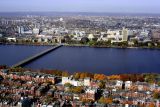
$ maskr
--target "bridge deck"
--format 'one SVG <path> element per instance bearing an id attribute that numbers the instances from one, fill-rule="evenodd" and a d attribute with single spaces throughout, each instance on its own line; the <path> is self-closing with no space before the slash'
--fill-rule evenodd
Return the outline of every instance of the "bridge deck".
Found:
<path id="1" fill-rule="evenodd" d="M 41 57 L 46 54 L 56 49 L 57 49 L 63 45 L 57 45 L 57 46 L 50 48 L 39 53 L 35 55 L 23 60 L 12 66 L 13 67 L 17 67 L 22 66 L 40 57 Z"/>

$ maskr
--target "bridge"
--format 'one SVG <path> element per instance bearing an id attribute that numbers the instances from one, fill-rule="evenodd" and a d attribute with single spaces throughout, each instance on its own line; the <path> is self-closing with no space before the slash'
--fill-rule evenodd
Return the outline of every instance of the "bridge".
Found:
<path id="1" fill-rule="evenodd" d="M 24 65 L 28 63 L 41 57 L 49 53 L 50 52 L 59 48 L 64 45 L 61 44 L 56 46 L 55 46 L 41 52 L 35 55 L 21 61 L 14 65 L 11 66 L 14 67 L 19 67 Z"/>

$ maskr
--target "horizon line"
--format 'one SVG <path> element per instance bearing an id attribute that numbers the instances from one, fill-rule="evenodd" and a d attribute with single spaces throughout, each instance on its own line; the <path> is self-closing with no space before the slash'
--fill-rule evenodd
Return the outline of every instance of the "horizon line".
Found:
<path id="1" fill-rule="evenodd" d="M 45 13 L 49 12 L 56 13 L 108 13 L 113 14 L 111 13 L 118 14 L 160 14 L 160 13 L 153 13 L 149 12 L 151 13 L 147 12 L 109 12 L 105 11 L 107 12 L 92 11 L 0 11 L 0 13 L 24 13 L 22 12 L 26 13 L 30 12 L 31 13 L 38 12 L 42 13 L 41 12 Z"/>

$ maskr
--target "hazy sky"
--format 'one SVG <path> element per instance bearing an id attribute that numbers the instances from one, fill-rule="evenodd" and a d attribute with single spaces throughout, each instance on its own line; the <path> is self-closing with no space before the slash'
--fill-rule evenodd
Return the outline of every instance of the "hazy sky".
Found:
<path id="1" fill-rule="evenodd" d="M 71 12 L 123 12 L 148 13 L 160 13 L 160 0 L 0 0 L 0 12 L 4 12 L 22 11 L 54 11 Z"/>

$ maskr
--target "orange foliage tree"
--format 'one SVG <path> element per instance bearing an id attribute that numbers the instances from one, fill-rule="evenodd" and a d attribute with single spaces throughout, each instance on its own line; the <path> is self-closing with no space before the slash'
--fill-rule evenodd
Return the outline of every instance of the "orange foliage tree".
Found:
<path id="1" fill-rule="evenodd" d="M 94 79 L 97 80 L 105 80 L 106 79 L 106 75 L 102 74 L 94 74 Z"/>

